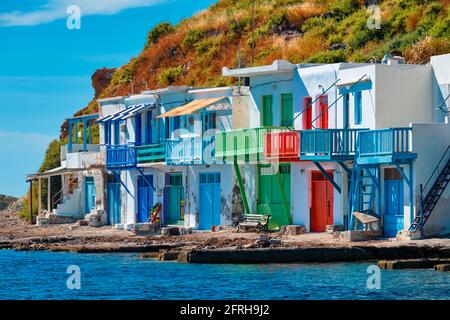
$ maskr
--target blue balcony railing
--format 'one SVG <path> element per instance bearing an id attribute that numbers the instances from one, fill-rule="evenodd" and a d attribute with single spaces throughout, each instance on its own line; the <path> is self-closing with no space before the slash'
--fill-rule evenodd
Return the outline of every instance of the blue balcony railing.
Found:
<path id="1" fill-rule="evenodd" d="M 215 156 L 215 136 L 209 137 L 192 137 L 168 140 L 166 144 L 166 163 L 170 165 L 205 164 L 212 164 L 217 163 Z"/>
<path id="2" fill-rule="evenodd" d="M 412 128 L 387 128 L 389 129 L 368 130 L 370 131 L 361 132 L 359 135 L 357 158 L 357 162 L 360 164 L 381 163 L 391 163 L 404 160 L 414 159 L 418 156 L 412 152 Z"/>
<path id="3" fill-rule="evenodd" d="M 324 161 L 337 160 L 335 161 L 344 160 L 350 160 L 354 158 L 356 151 L 356 144 L 358 132 L 368 131 L 366 129 L 321 129 L 317 130 L 305 130 L 300 132 L 300 160 Z"/>
<path id="4" fill-rule="evenodd" d="M 132 168 L 136 165 L 136 153 L 134 147 L 130 145 L 111 145 L 107 146 L 106 153 L 106 167 L 109 169 Z"/>

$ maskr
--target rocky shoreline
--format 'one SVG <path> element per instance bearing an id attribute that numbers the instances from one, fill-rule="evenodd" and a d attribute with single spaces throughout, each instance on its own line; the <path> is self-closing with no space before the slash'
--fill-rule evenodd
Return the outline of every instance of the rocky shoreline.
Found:
<path id="1" fill-rule="evenodd" d="M 105 227 L 96 228 L 72 224 L 41 227 L 30 225 L 18 218 L 16 214 L 2 212 L 0 216 L 0 248 L 21 251 L 44 251 L 84 253 L 140 253 L 142 258 L 154 258 L 164 261 L 175 261 L 193 263 L 241 263 L 245 264 L 258 263 L 319 263 L 365 261 L 404 259 L 450 259 L 450 238 L 398 241 L 390 239 L 355 242 L 344 241 L 328 233 L 316 234 L 287 235 L 279 233 L 271 233 L 265 237 L 255 233 L 238 233 L 233 229 L 216 232 L 195 232 L 178 236 L 170 235 L 138 236 L 126 231 Z"/>

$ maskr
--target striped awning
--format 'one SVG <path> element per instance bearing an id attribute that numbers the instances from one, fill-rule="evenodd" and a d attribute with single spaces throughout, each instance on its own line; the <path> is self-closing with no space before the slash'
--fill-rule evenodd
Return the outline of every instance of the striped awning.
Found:
<path id="1" fill-rule="evenodd" d="M 148 108 L 152 108 L 156 107 L 156 103 L 148 103 L 150 104 L 145 104 L 133 105 L 126 108 L 114 114 L 105 117 L 97 121 L 97 123 L 103 123 L 107 122 L 125 120 L 135 116 L 140 112 Z"/>
<path id="2" fill-rule="evenodd" d="M 227 98 L 226 96 L 221 96 L 223 97 L 210 98 L 194 100 L 186 104 L 171 110 L 158 116 L 158 118 L 174 117 L 179 116 L 192 114 L 194 112 L 210 106 L 215 104 Z"/>

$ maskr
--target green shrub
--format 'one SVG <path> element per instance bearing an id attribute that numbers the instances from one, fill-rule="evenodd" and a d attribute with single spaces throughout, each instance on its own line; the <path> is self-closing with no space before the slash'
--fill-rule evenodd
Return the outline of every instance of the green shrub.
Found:
<path id="1" fill-rule="evenodd" d="M 327 51 L 318 53 L 314 55 L 307 60 L 307 62 L 312 63 L 332 63 L 343 62 L 346 60 L 344 50 L 336 50 L 334 51 Z"/>
<path id="2" fill-rule="evenodd" d="M 274 13 L 274 14 L 270 16 L 267 22 L 263 28 L 264 32 L 269 33 L 278 33 L 288 29 L 290 24 L 288 19 L 287 12 L 283 10 L 284 11 Z"/>
<path id="3" fill-rule="evenodd" d="M 183 71 L 181 66 L 177 67 L 174 67 L 165 69 L 157 78 L 158 85 L 164 87 L 172 84 L 176 82 L 179 78 L 182 75 Z"/>
<path id="4" fill-rule="evenodd" d="M 201 30 L 200 30 L 193 29 L 189 30 L 185 37 L 183 41 L 183 46 L 186 48 L 190 48 L 194 47 L 197 43 L 205 37 L 205 32 Z"/>
<path id="5" fill-rule="evenodd" d="M 56 168 L 60 166 L 60 150 L 63 143 L 57 140 L 53 140 L 48 146 L 46 151 L 44 160 L 40 167 L 38 171 L 40 173 Z M 41 186 L 41 197 L 43 208 L 47 208 L 47 197 L 48 193 L 47 186 L 47 179 L 43 179 Z M 51 194 L 54 195 L 61 189 L 61 178 L 58 176 L 51 178 Z M 33 183 L 33 214 L 37 214 L 38 206 L 37 183 Z M 29 219 L 29 192 L 25 201 L 25 205 L 23 211 L 19 214 L 26 219 Z"/>
<path id="6" fill-rule="evenodd" d="M 166 22 L 162 22 L 157 25 L 151 30 L 149 32 L 147 36 L 147 41 L 146 46 L 148 46 L 152 44 L 156 44 L 158 42 L 159 38 L 163 36 L 173 32 L 174 28 L 170 23 Z"/>
<path id="7" fill-rule="evenodd" d="M 335 17 L 341 19 L 347 16 L 348 16 L 358 9 L 359 5 L 359 3 L 355 0 L 337 0 L 339 1 L 335 1 L 331 8 L 331 11 Z"/>

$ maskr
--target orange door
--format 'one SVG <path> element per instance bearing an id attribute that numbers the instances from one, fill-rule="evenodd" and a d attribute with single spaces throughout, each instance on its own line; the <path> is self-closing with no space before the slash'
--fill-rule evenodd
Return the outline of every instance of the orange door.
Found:
<path id="1" fill-rule="evenodd" d="M 312 193 L 311 216 L 311 232 L 324 232 L 326 229 L 326 225 L 330 225 L 333 224 L 333 188 L 332 184 L 328 181 L 322 173 L 318 172 L 313 172 L 311 184 L 312 184 Z M 328 173 L 332 176 L 331 172 Z"/>

